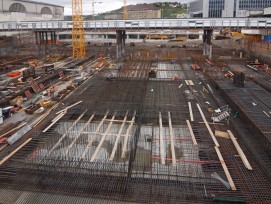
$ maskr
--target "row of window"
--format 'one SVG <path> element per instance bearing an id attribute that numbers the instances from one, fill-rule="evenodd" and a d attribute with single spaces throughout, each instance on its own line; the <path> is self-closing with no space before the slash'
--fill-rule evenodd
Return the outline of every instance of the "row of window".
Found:
<path id="1" fill-rule="evenodd" d="M 257 10 L 261 9 L 262 10 L 264 8 L 271 7 L 271 0 L 239 0 L 239 9 L 242 10 Z"/>

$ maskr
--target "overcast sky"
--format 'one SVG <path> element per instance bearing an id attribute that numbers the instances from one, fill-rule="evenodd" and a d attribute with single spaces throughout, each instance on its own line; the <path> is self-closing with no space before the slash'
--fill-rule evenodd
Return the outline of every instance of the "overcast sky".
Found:
<path id="1" fill-rule="evenodd" d="M 95 14 L 96 14 L 117 9 L 123 6 L 123 4 L 124 0 L 93 0 L 96 2 L 103 2 L 101 3 L 95 3 Z M 50 0 L 34 0 L 53 4 L 65 6 L 65 15 L 71 15 L 71 4 L 72 0 L 54 0 L 56 1 Z M 166 0 L 127 0 L 127 5 L 131 4 L 144 3 L 163 2 L 180 2 L 185 3 L 183 2 L 187 2 L 190 0 L 174 0 L 170 1 Z M 92 14 L 92 3 L 91 5 L 92 0 L 83 0 L 83 14 L 85 15 Z"/>

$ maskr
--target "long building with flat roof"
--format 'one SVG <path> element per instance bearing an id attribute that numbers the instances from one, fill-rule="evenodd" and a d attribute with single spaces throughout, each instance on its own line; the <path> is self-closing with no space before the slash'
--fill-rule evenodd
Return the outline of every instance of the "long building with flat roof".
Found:
<path id="1" fill-rule="evenodd" d="M 1 21 L 20 21 L 51 20 L 64 20 L 64 7 L 62 6 L 48 3 L 40 2 L 25 0 L 1 0 L 0 7 L 0 17 Z"/>
<path id="2" fill-rule="evenodd" d="M 188 7 L 189 11 L 190 17 L 216 18 L 223 17 L 247 17 L 253 15 L 257 15 L 262 14 L 264 13 L 264 9 L 268 7 L 271 7 L 271 0 L 256 0 L 258 1 L 252 0 L 196 0 L 191 2 L 190 2 Z"/>

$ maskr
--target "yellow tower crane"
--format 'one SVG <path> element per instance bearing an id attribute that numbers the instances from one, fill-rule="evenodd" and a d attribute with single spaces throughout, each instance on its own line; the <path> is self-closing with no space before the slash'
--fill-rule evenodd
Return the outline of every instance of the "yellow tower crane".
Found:
<path id="1" fill-rule="evenodd" d="M 84 58 L 86 54 L 85 49 L 85 41 L 84 28 L 84 24 L 82 8 L 82 0 L 72 0 L 72 26 L 73 24 L 72 31 L 72 43 L 73 57 L 79 59 L 80 59 Z"/>
<path id="2" fill-rule="evenodd" d="M 123 18 L 124 20 L 128 19 L 127 5 L 127 0 L 124 0 L 123 14 Z"/>

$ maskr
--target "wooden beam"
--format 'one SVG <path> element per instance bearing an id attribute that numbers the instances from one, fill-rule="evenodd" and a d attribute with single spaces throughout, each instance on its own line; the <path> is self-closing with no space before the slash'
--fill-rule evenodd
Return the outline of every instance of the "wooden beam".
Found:
<path id="1" fill-rule="evenodd" d="M 9 159 L 22 148 L 33 139 L 31 138 L 28 139 L 13 151 L 3 159 L 0 161 L 0 166 L 3 164 Z"/>
<path id="2" fill-rule="evenodd" d="M 14 132 L 27 124 L 27 122 L 25 122 L 23 123 L 17 127 L 16 127 L 5 133 L 0 136 L 0 138 L 4 137 L 12 133 L 13 132 Z"/>
<path id="3" fill-rule="evenodd" d="M 228 138 L 229 139 L 230 138 L 228 133 L 226 132 L 215 130 L 215 136 L 224 138 Z"/>
<path id="4" fill-rule="evenodd" d="M 235 136 L 233 134 L 230 130 L 227 130 L 228 134 L 229 134 L 230 138 L 232 141 L 236 149 L 244 164 L 247 169 L 252 170 L 253 170 L 243 151 L 236 140 Z"/>
<path id="5" fill-rule="evenodd" d="M 68 112 L 66 111 L 63 112 L 59 114 L 61 115 L 55 119 L 51 124 L 42 131 L 44 133 L 48 131 L 46 130 L 48 130 L 56 123 Z"/>
<path id="6" fill-rule="evenodd" d="M 205 98 L 206 100 L 206 98 L 203 92 L 201 91 L 199 92 L 202 94 L 203 98 Z"/>
<path id="7" fill-rule="evenodd" d="M 186 120 L 186 122 L 188 126 L 189 131 L 194 145 L 197 145 L 197 142 L 194 134 L 189 120 Z"/>
<path id="8" fill-rule="evenodd" d="M 0 147 L 0 152 L 7 146 L 9 145 L 7 144 L 5 144 Z"/>
<path id="9" fill-rule="evenodd" d="M 107 117 L 107 116 L 109 112 L 108 110 L 105 115 L 98 125 L 95 132 L 94 131 L 93 135 L 85 149 L 83 153 L 81 154 L 80 159 L 83 159 L 87 153 L 89 148 L 92 144 L 92 142 L 96 139 L 97 135 L 97 134 L 102 126 Z"/>
<path id="10" fill-rule="evenodd" d="M 191 102 L 188 102 L 189 109 L 190 115 L 190 119 L 193 123 L 194 119 L 192 109 Z"/>
<path id="11" fill-rule="evenodd" d="M 160 131 L 159 129 L 160 133 L 160 139 L 159 137 L 160 141 L 159 139 L 160 143 L 160 150 L 161 160 L 161 164 L 165 165 L 165 159 L 164 150 L 165 152 L 164 146 L 164 142 L 163 131 L 162 120 L 162 116 L 160 111 L 159 114 L 159 121 Z"/>
<path id="12" fill-rule="evenodd" d="M 73 104 L 57 112 L 56 114 L 58 114 L 62 112 L 66 111 L 70 108 L 83 102 L 81 101 L 78 102 Z"/>
<path id="13" fill-rule="evenodd" d="M 62 141 L 67 135 L 70 130 L 77 124 L 87 111 L 86 109 L 76 120 L 69 128 L 61 137 L 49 151 L 48 154 L 49 156 L 53 150 L 54 151 Z"/>
<path id="14" fill-rule="evenodd" d="M 263 111 L 263 112 L 266 116 L 270 118 L 270 117 L 266 111 Z"/>
<path id="15" fill-rule="evenodd" d="M 176 165 L 176 159 L 175 150 L 173 136 L 174 133 L 173 132 L 171 117 L 171 116 L 170 112 L 168 112 L 169 128 L 170 137 L 171 147 L 172 163 L 174 165 Z"/>
<path id="16" fill-rule="evenodd" d="M 219 146 L 219 144 L 216 139 L 207 121 L 198 103 L 197 105 L 198 109 L 206 126 L 208 130 L 210 135 L 211 135 L 213 141 L 218 148 Z"/>
<path id="17" fill-rule="evenodd" d="M 60 117 L 61 119 L 64 115 L 64 114 L 68 113 L 64 111 L 65 112 L 62 112 L 59 114 L 54 118 L 53 118 L 51 122 L 54 122 L 59 120 Z"/>
<path id="18" fill-rule="evenodd" d="M 194 86 L 194 84 L 192 80 L 188 80 L 189 84 L 192 86 Z"/>
<path id="19" fill-rule="evenodd" d="M 55 109 L 60 104 L 58 103 L 57 103 L 49 109 L 42 115 L 31 124 L 32 127 L 36 127 L 39 123 L 51 113 L 51 111 Z"/>
<path id="20" fill-rule="evenodd" d="M 103 133 L 102 137 L 96 149 L 95 150 L 95 151 L 91 158 L 90 162 L 93 162 L 95 160 L 96 156 L 104 141 L 107 135 L 110 130 L 114 120 L 116 112 L 115 114 L 114 112 L 114 114 L 111 121 L 108 126 L 105 132 L 106 133 Z"/>
<path id="21" fill-rule="evenodd" d="M 111 122 L 111 121 L 117 123 L 123 123 L 123 120 L 116 120 L 106 119 L 106 121 Z M 125 123 L 131 123 L 133 121 L 127 121 L 126 119 Z"/>
<path id="22" fill-rule="evenodd" d="M 112 161 L 114 159 L 115 153 L 117 149 L 118 142 L 120 138 L 121 134 L 126 122 L 128 115 L 128 111 L 127 111 L 124 118 L 121 126 L 118 133 L 115 141 L 114 146 L 109 159 L 110 160 Z"/>
<path id="23" fill-rule="evenodd" d="M 127 149 L 128 139 L 130 132 L 131 131 L 135 120 L 136 112 L 135 110 L 133 117 L 131 121 L 133 122 L 131 123 L 130 124 L 126 132 L 126 134 L 124 138 L 124 142 L 122 151 L 121 158 L 125 159 L 123 158 L 125 158 L 125 154 Z"/>
<path id="24" fill-rule="evenodd" d="M 87 127 L 93 119 L 95 116 L 95 112 L 89 119 L 84 126 L 83 126 L 75 137 L 73 141 L 71 143 L 67 148 L 65 152 L 65 155 L 67 155 L 70 150 L 74 144 L 75 144 L 77 140 L 81 135 L 82 133 Z"/>
<path id="25" fill-rule="evenodd" d="M 222 123 L 216 122 L 218 123 L 214 122 L 208 122 L 209 125 L 223 125 L 221 126 L 225 125 Z M 198 122 L 199 124 L 203 124 L 205 122 Z"/>
<path id="26" fill-rule="evenodd" d="M 218 147 L 216 146 L 214 147 L 218 156 L 222 166 L 227 178 L 229 183 L 232 190 L 235 191 L 237 190 L 230 174 L 224 160 Z"/>

